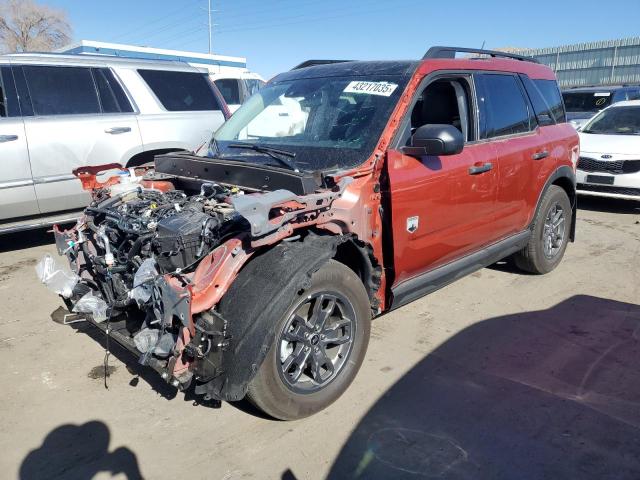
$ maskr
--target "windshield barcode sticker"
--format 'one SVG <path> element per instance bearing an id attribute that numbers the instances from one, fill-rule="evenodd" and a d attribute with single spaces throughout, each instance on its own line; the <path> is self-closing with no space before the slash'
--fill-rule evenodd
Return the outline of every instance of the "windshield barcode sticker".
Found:
<path id="1" fill-rule="evenodd" d="M 355 81 L 351 81 L 342 92 L 349 93 L 355 93 L 384 96 L 388 97 L 395 91 L 398 86 L 397 84 L 385 82 Z"/>
<path id="2" fill-rule="evenodd" d="M 593 94 L 595 95 L 593 96 L 598 97 L 607 97 L 611 95 L 611 93 L 609 92 L 598 92 Z"/>

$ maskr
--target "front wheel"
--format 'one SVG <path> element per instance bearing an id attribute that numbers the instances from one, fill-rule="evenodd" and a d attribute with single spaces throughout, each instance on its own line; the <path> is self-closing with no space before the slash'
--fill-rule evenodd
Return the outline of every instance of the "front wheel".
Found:
<path id="1" fill-rule="evenodd" d="M 310 288 L 296 295 L 291 306 L 278 321 L 274 342 L 254 379 L 249 385 L 247 397 L 257 407 L 274 418 L 285 420 L 299 419 L 313 414 L 325 408 L 337 399 L 348 387 L 356 375 L 363 361 L 369 340 L 371 311 L 368 296 L 360 278 L 350 269 L 337 261 L 331 260 L 312 275 Z"/>
<path id="2" fill-rule="evenodd" d="M 570 229 L 572 222 L 572 208 L 566 192 L 559 186 L 551 185 L 543 197 L 538 211 L 534 220 L 531 237 L 527 246 L 514 256 L 516 265 L 527 272 L 538 274 L 544 274 L 554 270 L 563 258 L 569 239 Z"/>

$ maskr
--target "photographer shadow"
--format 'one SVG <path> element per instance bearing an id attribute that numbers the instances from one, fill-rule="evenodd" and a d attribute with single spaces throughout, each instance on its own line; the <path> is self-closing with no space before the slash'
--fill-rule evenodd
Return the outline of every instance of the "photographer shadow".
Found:
<path id="1" fill-rule="evenodd" d="M 105 423 L 98 421 L 91 421 L 81 425 L 65 424 L 54 429 L 46 436 L 41 446 L 31 451 L 25 458 L 20 467 L 19 476 L 20 480 L 54 479 L 58 478 L 71 479 L 89 479 L 101 472 L 108 472 L 113 476 L 122 474 L 129 480 L 143 479 L 136 456 L 129 448 L 119 447 L 109 452 L 110 432 Z"/>

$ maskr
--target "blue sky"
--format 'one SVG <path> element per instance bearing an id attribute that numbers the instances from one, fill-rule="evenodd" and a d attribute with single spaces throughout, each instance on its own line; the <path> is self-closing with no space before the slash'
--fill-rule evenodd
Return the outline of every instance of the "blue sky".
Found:
<path id="1" fill-rule="evenodd" d="M 486 48 L 511 47 L 543 47 L 640 35 L 640 0 L 613 0 L 608 2 L 588 0 L 546 0 L 519 2 L 515 0 L 439 0 L 212 0 L 214 28 L 213 41 L 214 53 L 247 57 L 250 68 L 267 78 L 304 60 L 312 58 L 395 59 L 420 58 L 430 45 L 481 46 L 484 41 Z M 105 1 L 69 0 L 36 0 L 66 10 L 73 26 L 75 40 L 86 39 L 206 52 L 208 47 L 206 23 L 207 0 L 113 0 Z"/>

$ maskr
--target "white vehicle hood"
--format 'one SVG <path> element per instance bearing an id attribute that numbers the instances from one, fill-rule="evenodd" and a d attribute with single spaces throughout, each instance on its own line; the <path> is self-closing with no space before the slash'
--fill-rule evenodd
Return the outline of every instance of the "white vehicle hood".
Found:
<path id="1" fill-rule="evenodd" d="M 579 132 L 580 142 L 580 151 L 582 155 L 588 153 L 601 155 L 604 154 L 613 155 L 632 156 L 640 160 L 640 135 L 617 135 L 595 134 L 590 134 Z"/>

